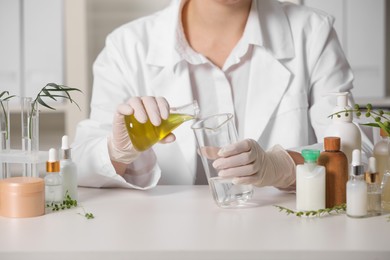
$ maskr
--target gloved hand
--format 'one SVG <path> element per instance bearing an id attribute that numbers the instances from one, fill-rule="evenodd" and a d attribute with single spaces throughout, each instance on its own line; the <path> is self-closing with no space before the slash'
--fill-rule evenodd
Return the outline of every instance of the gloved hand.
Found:
<path id="1" fill-rule="evenodd" d="M 119 105 L 113 119 L 113 124 L 112 133 L 108 141 L 108 150 L 112 161 L 128 164 L 132 163 L 140 153 L 133 146 L 127 132 L 124 119 L 124 115 L 129 115 L 134 114 L 134 116 L 139 122 L 144 123 L 149 119 L 153 125 L 157 126 L 161 124 L 161 119 L 167 119 L 169 115 L 169 105 L 165 98 L 159 97 L 152 97 L 149 96 L 145 97 L 133 97 L 128 100 L 127 103 Z M 172 133 L 165 138 L 160 142 L 167 143 L 172 142 L 176 139 Z"/>
<path id="2" fill-rule="evenodd" d="M 233 183 L 238 184 L 252 184 L 260 187 L 265 186 L 274 186 L 284 190 L 295 183 L 295 163 L 288 153 L 279 145 L 275 146 L 270 150 L 266 152 L 263 150 L 257 142 L 251 139 L 247 139 L 221 148 L 218 153 L 219 158 L 214 161 L 213 165 L 219 172 L 219 177 L 234 177 Z"/>

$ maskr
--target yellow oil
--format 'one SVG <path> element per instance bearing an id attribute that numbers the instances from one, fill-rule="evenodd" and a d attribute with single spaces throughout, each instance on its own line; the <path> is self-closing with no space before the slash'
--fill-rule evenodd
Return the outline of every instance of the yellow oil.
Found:
<path id="1" fill-rule="evenodd" d="M 150 147 L 164 138 L 175 129 L 183 123 L 194 118 L 193 115 L 179 114 L 171 113 L 167 120 L 162 120 L 160 126 L 154 126 L 149 120 L 145 123 L 141 123 L 137 121 L 133 115 L 125 116 L 125 121 L 127 130 L 132 143 L 135 149 L 139 151 L 144 151 L 150 148 Z"/>

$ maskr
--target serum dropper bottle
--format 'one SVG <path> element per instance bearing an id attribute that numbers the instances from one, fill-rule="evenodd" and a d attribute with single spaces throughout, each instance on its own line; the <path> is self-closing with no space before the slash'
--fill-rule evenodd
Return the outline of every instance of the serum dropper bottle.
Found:
<path id="1" fill-rule="evenodd" d="M 365 174 L 365 180 L 367 184 L 367 189 L 368 189 L 367 193 L 368 199 L 367 203 L 368 203 L 367 207 L 368 215 L 371 216 L 381 215 L 381 190 L 379 180 L 380 176 L 376 169 L 376 161 L 375 157 L 370 157 L 369 159 L 369 163 L 367 172 Z"/>
<path id="2" fill-rule="evenodd" d="M 361 162 L 361 153 L 359 149 L 355 149 L 352 153 L 352 160 L 351 167 L 350 178 L 347 183 L 347 195 L 346 193 L 347 201 L 347 208 L 346 212 L 347 216 L 354 218 L 361 218 L 367 216 L 367 184 L 364 179 L 364 167 Z"/>
<path id="3" fill-rule="evenodd" d="M 64 135 L 62 138 L 61 152 L 60 169 L 60 174 L 63 180 L 63 189 L 64 197 L 67 193 L 72 199 L 76 200 L 78 199 L 77 182 L 77 168 L 76 164 L 72 161 L 71 154 L 71 149 L 69 145 L 69 140 L 67 135 Z"/>
<path id="4" fill-rule="evenodd" d="M 60 163 L 57 159 L 57 150 L 53 148 L 52 147 L 49 151 L 49 158 L 47 162 L 46 163 L 46 169 L 47 173 L 44 179 L 45 183 L 45 199 L 46 203 L 61 203 L 63 200 L 62 178 L 60 175 Z"/>

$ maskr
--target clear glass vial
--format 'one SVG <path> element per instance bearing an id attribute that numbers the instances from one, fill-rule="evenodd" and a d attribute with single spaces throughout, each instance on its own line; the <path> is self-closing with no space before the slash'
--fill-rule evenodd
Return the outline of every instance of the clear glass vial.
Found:
<path id="1" fill-rule="evenodd" d="M 370 157 L 369 159 L 369 163 L 367 172 L 365 174 L 365 180 L 367 184 L 367 212 L 369 216 L 381 215 L 382 210 L 381 207 L 381 189 L 379 181 L 380 176 L 376 169 L 376 161 L 375 157 Z"/>
<path id="2" fill-rule="evenodd" d="M 381 181 L 385 172 L 389 169 L 389 148 L 388 150 L 389 142 L 389 138 L 387 132 L 380 128 L 380 135 L 381 139 L 374 145 L 373 154 L 376 160 L 376 169 L 379 174 L 379 181 Z"/>
<path id="3" fill-rule="evenodd" d="M 63 198 L 62 178 L 60 175 L 60 164 L 58 160 L 57 159 L 57 151 L 53 148 L 52 147 L 49 151 L 49 159 L 46 164 L 47 173 L 44 179 L 45 183 L 45 199 L 46 203 L 60 203 L 62 202 L 64 197 Z"/>
<path id="4" fill-rule="evenodd" d="M 385 212 L 389 213 L 390 211 L 390 171 L 386 171 L 383 176 L 381 184 L 381 200 L 382 210 Z"/>

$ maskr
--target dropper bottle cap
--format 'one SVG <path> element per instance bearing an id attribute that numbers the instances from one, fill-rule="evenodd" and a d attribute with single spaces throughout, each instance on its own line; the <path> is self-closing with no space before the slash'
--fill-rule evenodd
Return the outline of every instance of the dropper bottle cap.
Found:
<path id="1" fill-rule="evenodd" d="M 375 157 L 370 157 L 368 163 L 368 169 L 366 173 L 365 174 L 365 181 L 370 184 L 377 183 L 379 183 L 379 174 L 376 169 L 376 161 Z"/>
<path id="2" fill-rule="evenodd" d="M 61 159 L 65 160 L 70 159 L 71 159 L 71 149 L 69 145 L 69 139 L 67 135 L 64 135 L 62 138 L 61 150 L 62 152 Z"/>
<path id="3" fill-rule="evenodd" d="M 57 150 L 53 148 L 52 147 L 49 151 L 49 158 L 47 162 L 46 163 L 46 170 L 48 173 L 51 172 L 60 172 L 60 163 L 57 159 Z"/>
<path id="4" fill-rule="evenodd" d="M 355 149 L 354 151 L 353 149 L 352 156 L 351 171 L 351 175 L 355 176 L 359 176 L 364 174 L 364 165 L 361 164 L 361 152 L 359 149 Z"/>

